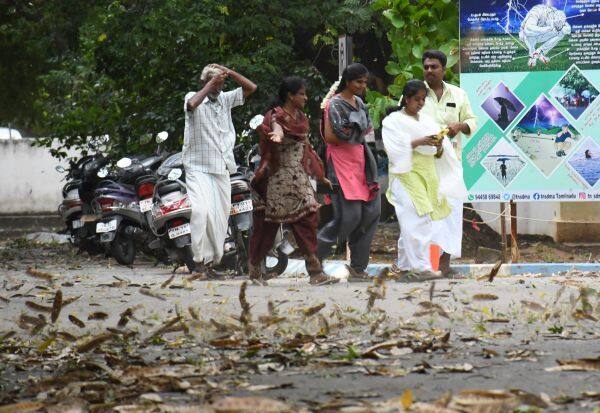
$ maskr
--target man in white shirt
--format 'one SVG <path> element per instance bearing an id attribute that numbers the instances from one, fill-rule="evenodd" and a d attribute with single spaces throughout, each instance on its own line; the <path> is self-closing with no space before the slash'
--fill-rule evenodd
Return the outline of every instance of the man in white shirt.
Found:
<path id="1" fill-rule="evenodd" d="M 452 142 L 459 160 L 461 160 L 462 149 L 461 134 L 471 136 L 476 130 L 476 117 L 473 112 L 466 92 L 458 87 L 447 83 L 443 81 L 446 70 L 447 58 L 443 52 L 435 50 L 430 50 L 423 53 L 422 60 L 425 80 L 428 86 L 428 91 L 422 112 L 435 120 L 441 128 L 449 129 L 448 136 Z M 462 255 L 463 199 L 447 198 L 453 210 L 448 217 L 434 223 L 434 230 L 441 233 L 448 238 L 448 251 L 444 251 L 440 258 L 439 268 L 445 276 L 452 276 L 456 273 L 450 267 L 451 256 L 457 258 Z M 461 170 L 453 171 L 462 178 L 462 165 L 457 163 L 455 167 Z"/>
<path id="2" fill-rule="evenodd" d="M 203 69 L 201 76 L 202 89 L 197 92 L 190 92 L 186 94 L 184 103 L 185 119 L 183 158 L 189 197 L 192 206 L 191 229 L 192 249 L 197 267 L 195 271 L 215 275 L 211 268 L 213 264 L 218 264 L 222 258 L 224 243 L 226 237 L 231 203 L 230 197 L 231 187 L 229 175 L 237 170 L 233 152 L 236 137 L 231 115 L 231 109 L 244 103 L 245 98 L 254 92 L 257 87 L 253 82 L 234 71 L 216 64 L 210 64 Z M 226 77 L 231 77 L 240 87 L 232 91 L 222 92 Z"/>

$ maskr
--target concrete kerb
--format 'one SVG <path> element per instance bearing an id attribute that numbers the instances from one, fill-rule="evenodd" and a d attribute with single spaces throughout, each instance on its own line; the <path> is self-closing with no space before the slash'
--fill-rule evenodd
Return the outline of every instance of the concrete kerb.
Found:
<path id="1" fill-rule="evenodd" d="M 513 264 L 504 264 L 500 269 L 498 275 L 505 276 L 533 274 L 545 276 L 552 276 L 571 271 L 590 272 L 600 272 L 600 263 L 517 263 Z M 475 277 L 489 273 L 494 264 L 456 264 L 451 267 L 461 274 L 470 277 Z M 324 261 L 324 271 L 329 275 L 343 279 L 348 277 L 348 272 L 345 266 L 346 261 Z M 291 277 L 307 274 L 303 260 L 291 259 L 283 275 Z M 389 267 L 391 264 L 374 263 L 369 265 L 366 271 L 371 275 L 377 275 L 385 268 Z"/>

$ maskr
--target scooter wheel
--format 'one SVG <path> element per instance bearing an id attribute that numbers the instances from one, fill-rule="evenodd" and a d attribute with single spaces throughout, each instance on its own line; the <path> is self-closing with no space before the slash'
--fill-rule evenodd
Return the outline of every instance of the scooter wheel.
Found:
<path id="1" fill-rule="evenodd" d="M 284 272 L 288 265 L 289 256 L 283 252 L 279 249 L 276 250 L 276 255 L 271 255 L 268 257 L 276 259 L 275 265 L 269 265 L 269 261 L 274 261 L 272 260 L 267 260 L 266 265 L 266 270 L 267 274 L 272 273 L 276 273 L 274 274 L 280 275 Z"/>
<path id="2" fill-rule="evenodd" d="M 125 234 L 123 230 L 120 229 L 115 236 L 115 238 L 111 244 L 111 248 L 110 253 L 116 260 L 119 264 L 124 265 L 130 265 L 134 263 L 136 252 L 134 239 L 130 237 Z"/>

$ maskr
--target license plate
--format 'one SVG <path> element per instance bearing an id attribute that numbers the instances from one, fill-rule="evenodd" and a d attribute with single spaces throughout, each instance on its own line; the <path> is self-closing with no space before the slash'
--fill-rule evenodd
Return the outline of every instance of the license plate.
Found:
<path id="1" fill-rule="evenodd" d="M 173 239 L 186 234 L 190 234 L 191 232 L 191 224 L 187 223 L 180 226 L 172 228 L 168 230 L 168 234 L 170 239 Z"/>
<path id="2" fill-rule="evenodd" d="M 246 200 L 232 205 L 230 215 L 236 215 L 245 212 L 252 211 L 253 207 L 252 200 Z"/>
<path id="3" fill-rule="evenodd" d="M 99 233 L 104 233 L 116 230 L 117 228 L 117 220 L 112 220 L 106 223 L 100 222 L 96 224 L 96 232 Z"/>
<path id="4" fill-rule="evenodd" d="M 98 220 L 103 216 L 100 215 L 82 215 L 81 220 L 81 221 L 85 223 L 88 222 L 94 222 Z"/>
<path id="5" fill-rule="evenodd" d="M 84 226 L 84 222 L 81 220 L 73 220 L 72 223 L 72 228 L 74 229 L 78 229 L 83 227 Z"/>
<path id="6" fill-rule="evenodd" d="M 143 213 L 151 210 L 153 206 L 153 202 L 152 198 L 147 198 L 149 199 L 144 199 L 139 201 L 140 211 Z"/>

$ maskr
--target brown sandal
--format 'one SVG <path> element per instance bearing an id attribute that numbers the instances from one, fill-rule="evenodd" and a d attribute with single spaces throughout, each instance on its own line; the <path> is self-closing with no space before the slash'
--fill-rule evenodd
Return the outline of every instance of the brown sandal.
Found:
<path id="1" fill-rule="evenodd" d="M 262 270 L 262 266 L 258 265 L 254 265 L 249 263 L 248 265 L 249 279 L 252 284 L 257 285 L 263 286 L 267 286 L 268 284 L 265 277 L 263 277 Z"/>
<path id="2" fill-rule="evenodd" d="M 335 284 L 340 282 L 341 281 L 337 278 L 330 276 L 325 275 L 324 273 L 319 273 L 321 274 L 310 275 L 310 277 L 309 284 L 317 286 L 330 285 Z"/>

